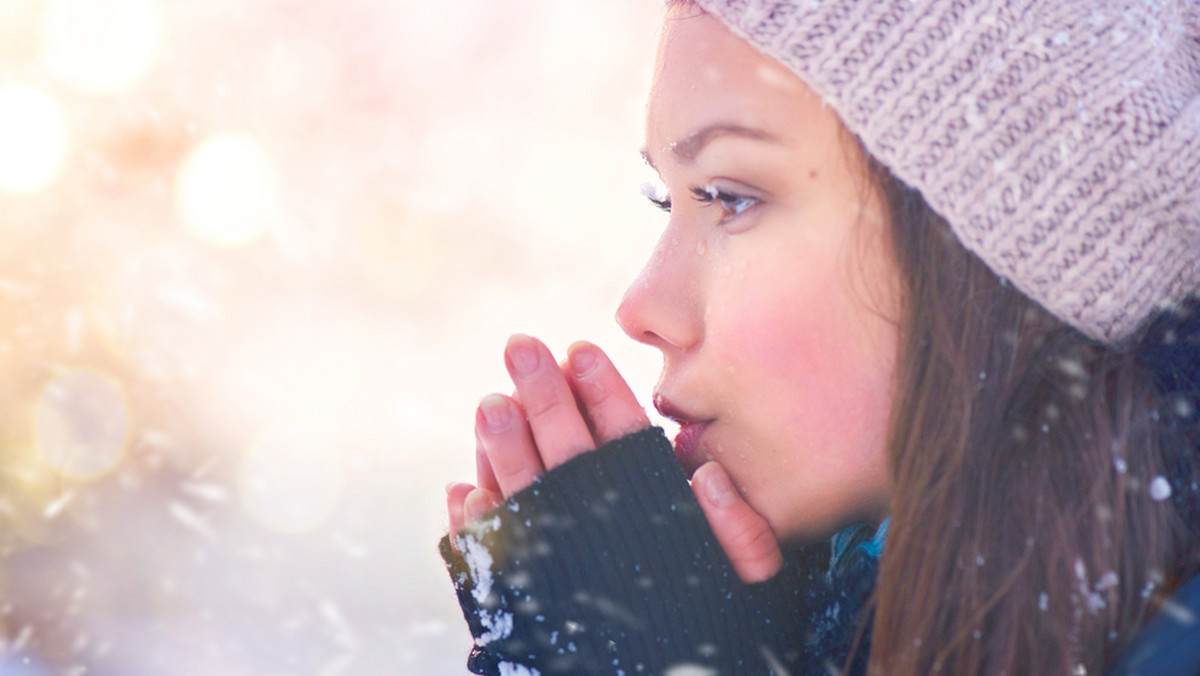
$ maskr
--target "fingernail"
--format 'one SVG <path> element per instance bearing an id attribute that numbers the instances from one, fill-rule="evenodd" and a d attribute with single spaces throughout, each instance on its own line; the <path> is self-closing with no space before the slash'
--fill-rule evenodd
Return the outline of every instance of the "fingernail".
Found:
<path id="1" fill-rule="evenodd" d="M 590 347 L 582 346 L 573 350 L 570 354 L 569 358 L 570 364 L 573 374 L 577 377 L 584 377 L 594 369 L 598 361 L 596 355 Z"/>
<path id="2" fill-rule="evenodd" d="M 493 394 L 483 398 L 480 403 L 480 407 L 486 422 L 489 431 L 494 433 L 503 431 L 509 427 L 511 420 L 511 415 L 507 399 L 500 395 Z"/>
<path id="3" fill-rule="evenodd" d="M 520 375 L 530 375 L 537 369 L 539 360 L 538 353 L 535 346 L 529 338 L 519 335 L 510 341 L 507 352 L 507 356 L 514 372 Z"/>
<path id="4" fill-rule="evenodd" d="M 464 513 L 468 521 L 475 521 L 482 517 L 488 510 L 488 502 L 484 494 L 476 490 L 469 494 L 464 501 Z"/>
<path id="5" fill-rule="evenodd" d="M 458 482 L 450 482 L 445 485 L 445 492 L 448 494 L 454 487 L 457 483 Z"/>
<path id="6" fill-rule="evenodd" d="M 722 509 L 732 505 L 735 499 L 734 488 L 724 472 L 716 467 L 708 471 L 704 483 L 706 496 L 711 504 Z"/>

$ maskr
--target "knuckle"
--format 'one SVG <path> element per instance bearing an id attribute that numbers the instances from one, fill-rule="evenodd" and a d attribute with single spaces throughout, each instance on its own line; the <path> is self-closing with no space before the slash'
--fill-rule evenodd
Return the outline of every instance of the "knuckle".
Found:
<path id="1" fill-rule="evenodd" d="M 561 401 L 555 397 L 551 396 L 538 397 L 527 403 L 524 407 L 526 418 L 531 424 L 543 421 L 553 416 L 563 409 Z"/>
<path id="2" fill-rule="evenodd" d="M 613 390 L 608 384 L 601 381 L 592 381 L 594 382 L 581 383 L 580 388 L 586 402 L 592 406 L 601 406 L 606 404 L 612 400 L 614 396 Z"/>
<path id="3" fill-rule="evenodd" d="M 556 383 L 542 381 L 521 389 L 521 406 L 524 411 L 526 419 L 530 421 L 541 420 L 562 410 L 565 403 L 569 399 L 573 407 L 574 401 L 568 390 L 564 387 L 558 387 Z"/>
<path id="4" fill-rule="evenodd" d="M 606 438 L 614 438 L 641 429 L 649 423 L 644 411 L 632 397 L 624 398 L 620 390 L 612 387 L 597 387 L 594 391 L 585 391 L 583 398 L 597 431 Z"/>
<path id="5" fill-rule="evenodd" d="M 759 522 L 746 525 L 735 533 L 731 540 L 731 545 L 737 558 L 749 562 L 773 559 L 778 547 L 773 534 L 765 522 Z"/>
<path id="6" fill-rule="evenodd" d="M 536 477 L 537 473 L 527 466 L 523 464 L 514 464 L 508 466 L 496 467 L 494 469 L 498 483 L 509 491 L 517 490 L 531 482 Z"/>

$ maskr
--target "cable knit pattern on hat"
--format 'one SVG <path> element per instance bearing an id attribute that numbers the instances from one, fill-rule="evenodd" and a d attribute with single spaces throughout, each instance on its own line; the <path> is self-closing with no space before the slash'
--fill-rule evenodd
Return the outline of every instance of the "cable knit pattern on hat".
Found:
<path id="1" fill-rule="evenodd" d="M 899 178 L 917 189 L 950 224 L 962 243 L 1001 275 L 1059 317 L 1094 338 L 1115 344 L 1131 336 L 1158 308 L 1181 300 L 1200 286 L 1200 0 L 698 0 L 702 7 L 767 55 L 785 64 L 838 112 L 846 126 Z"/>

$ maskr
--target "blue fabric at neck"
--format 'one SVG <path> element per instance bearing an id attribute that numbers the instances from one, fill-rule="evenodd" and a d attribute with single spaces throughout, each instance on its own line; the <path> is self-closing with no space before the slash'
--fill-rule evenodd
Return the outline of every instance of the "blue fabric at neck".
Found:
<path id="1" fill-rule="evenodd" d="M 844 529 L 835 534 L 831 540 L 831 553 L 829 565 L 829 573 L 833 576 L 844 562 L 846 553 L 856 551 L 861 552 L 871 559 L 878 560 L 881 556 L 884 548 L 890 517 L 883 520 L 875 530 L 874 534 L 869 536 L 871 526 L 867 524 L 855 524 Z"/>

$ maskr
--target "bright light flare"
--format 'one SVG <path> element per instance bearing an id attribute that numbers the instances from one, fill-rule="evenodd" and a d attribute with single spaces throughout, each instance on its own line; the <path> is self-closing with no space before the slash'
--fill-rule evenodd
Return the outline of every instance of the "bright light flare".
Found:
<path id="1" fill-rule="evenodd" d="M 163 41 L 163 15 L 155 0 L 51 0 L 43 16 L 41 29 L 43 62 L 50 71 L 63 82 L 84 93 L 98 95 L 115 93 L 128 87 L 146 75 L 154 65 Z"/>
<path id="2" fill-rule="evenodd" d="M 26 194 L 42 189 L 58 176 L 68 148 L 68 129 L 64 112 L 59 103 L 48 94 L 37 88 L 25 85 L 8 85 L 0 89 L 0 189 L 11 194 Z"/>
<path id="3" fill-rule="evenodd" d="M 246 245 L 260 238 L 282 211 L 278 176 L 273 160 L 261 143 L 251 136 L 240 134 L 212 136 L 191 154 L 182 167 L 176 188 L 176 205 L 187 226 L 195 236 L 207 243 L 219 246 L 234 247 Z"/>
<path id="4" fill-rule="evenodd" d="M 35 408 L 34 421 L 37 447 L 48 465 L 60 474 L 74 479 L 89 480 L 104 475 L 115 467 L 122 457 L 129 443 L 131 427 L 131 412 L 121 385 L 108 377 L 87 370 L 70 370 L 56 377 L 44 389 Z"/>
<path id="5" fill-rule="evenodd" d="M 328 519 L 340 501 L 346 481 L 347 470 L 344 458 L 345 449 L 339 447 L 332 435 L 290 426 L 277 425 L 268 428 L 246 454 L 240 467 L 239 486 L 242 504 L 249 514 L 266 527 L 277 532 L 296 533 L 312 531 Z"/>

